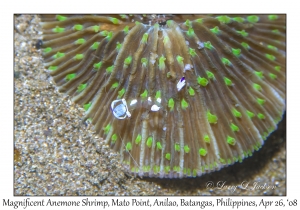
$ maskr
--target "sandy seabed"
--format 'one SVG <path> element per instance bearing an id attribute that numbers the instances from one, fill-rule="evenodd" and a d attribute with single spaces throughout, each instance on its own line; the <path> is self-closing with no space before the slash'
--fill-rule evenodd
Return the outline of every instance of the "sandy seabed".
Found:
<path id="1" fill-rule="evenodd" d="M 66 96 L 58 92 L 51 78 L 43 66 L 43 60 L 38 45 L 41 29 L 39 25 L 39 15 L 15 15 L 14 26 L 14 195 L 106 195 L 233 195 L 286 195 L 286 121 L 285 116 L 278 126 L 278 129 L 269 136 L 262 148 L 244 161 L 218 171 L 195 178 L 175 179 L 160 179 L 135 177 L 127 173 L 119 161 L 118 155 L 109 148 L 92 130 L 92 125 L 82 121 L 84 110 L 74 103 Z"/>

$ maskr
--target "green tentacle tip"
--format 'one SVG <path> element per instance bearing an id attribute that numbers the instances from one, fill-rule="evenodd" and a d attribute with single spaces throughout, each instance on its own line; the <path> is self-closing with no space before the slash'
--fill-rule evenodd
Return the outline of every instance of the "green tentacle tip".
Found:
<path id="1" fill-rule="evenodd" d="M 185 145 L 184 148 L 185 153 L 189 153 L 190 149 L 188 145 Z"/>
<path id="2" fill-rule="evenodd" d="M 180 152 L 180 145 L 177 143 L 176 142 L 174 146 L 175 150 L 175 151 Z"/>
<path id="3" fill-rule="evenodd" d="M 249 118 L 252 118 L 256 115 L 254 113 L 248 110 L 246 110 L 246 112 Z"/>
<path id="4" fill-rule="evenodd" d="M 192 27 L 191 22 L 189 19 L 187 19 L 184 24 L 188 27 Z"/>
<path id="5" fill-rule="evenodd" d="M 113 134 L 111 138 L 113 144 L 114 143 L 116 142 L 118 138 L 117 134 Z"/>
<path id="6" fill-rule="evenodd" d="M 137 25 L 142 24 L 138 21 L 135 21 L 135 25 Z"/>
<path id="7" fill-rule="evenodd" d="M 215 77 L 213 73 L 209 71 L 206 71 L 206 73 L 209 79 L 215 79 Z"/>
<path id="8" fill-rule="evenodd" d="M 112 84 L 111 89 L 114 89 L 118 87 L 120 85 L 118 84 L 120 83 L 116 82 Z"/>
<path id="9" fill-rule="evenodd" d="M 247 17 L 247 21 L 251 23 L 255 23 L 259 21 L 259 17 L 255 15 L 252 15 Z"/>
<path id="10" fill-rule="evenodd" d="M 210 139 L 209 135 L 205 135 L 204 138 L 204 140 L 206 143 L 210 143 Z"/>
<path id="11" fill-rule="evenodd" d="M 229 166 L 232 162 L 232 160 L 231 159 L 227 159 L 227 164 L 229 164 Z"/>
<path id="12" fill-rule="evenodd" d="M 263 105 L 265 104 L 266 100 L 258 98 L 256 99 L 258 104 Z"/>
<path id="13" fill-rule="evenodd" d="M 208 42 L 204 42 L 204 47 L 210 50 L 213 48 L 213 47 L 210 41 L 206 41 Z"/>
<path id="14" fill-rule="evenodd" d="M 154 173 L 156 173 L 156 174 L 160 171 L 160 167 L 157 165 L 156 164 L 153 168 Z"/>
<path id="15" fill-rule="evenodd" d="M 118 97 L 121 98 L 123 97 L 121 96 L 123 96 L 125 92 L 125 88 L 123 88 L 119 91 L 118 92 Z"/>
<path id="16" fill-rule="evenodd" d="M 159 90 L 157 91 L 156 92 L 155 99 L 161 98 L 161 91 Z"/>
<path id="17" fill-rule="evenodd" d="M 197 79 L 198 84 L 204 87 L 207 86 L 208 82 L 208 80 L 206 78 L 198 76 Z"/>
<path id="18" fill-rule="evenodd" d="M 263 73 L 262 71 L 254 71 L 255 74 L 261 79 L 263 79 L 264 78 Z"/>
<path id="19" fill-rule="evenodd" d="M 84 110 L 86 111 L 90 108 L 92 103 L 90 102 L 88 103 L 83 105 Z"/>
<path id="20" fill-rule="evenodd" d="M 132 56 L 128 56 L 124 61 L 124 65 L 128 66 L 129 65 L 131 64 L 132 60 Z"/>
<path id="21" fill-rule="evenodd" d="M 191 87 L 190 86 L 188 91 L 190 96 L 194 96 L 195 94 L 195 92 L 193 88 Z"/>
<path id="22" fill-rule="evenodd" d="M 223 64 L 229 66 L 231 65 L 231 63 L 229 59 L 223 57 L 222 59 L 221 59 Z"/>
<path id="23" fill-rule="evenodd" d="M 279 34 L 281 32 L 277 29 L 275 29 L 271 31 L 273 32 L 271 33 Z"/>
<path id="24" fill-rule="evenodd" d="M 194 31 L 193 28 L 190 27 L 187 32 L 186 32 L 188 36 L 193 36 L 194 35 Z"/>
<path id="25" fill-rule="evenodd" d="M 278 50 L 277 47 L 276 47 L 272 45 L 267 45 L 267 46 L 269 49 L 277 51 Z"/>
<path id="26" fill-rule="evenodd" d="M 57 70 L 58 66 L 50 66 L 48 69 L 48 70 L 53 71 Z"/>
<path id="27" fill-rule="evenodd" d="M 234 84 L 232 82 L 229 78 L 225 77 L 223 78 L 226 85 L 228 86 L 232 86 Z"/>
<path id="28" fill-rule="evenodd" d="M 148 137 L 147 142 L 146 140 L 146 145 L 150 148 L 151 148 L 153 140 L 153 138 L 152 137 Z"/>
<path id="29" fill-rule="evenodd" d="M 125 26 L 123 30 L 125 34 L 128 34 L 129 30 L 129 26 Z"/>
<path id="30" fill-rule="evenodd" d="M 164 169 L 165 173 L 169 173 L 170 171 L 170 166 L 165 166 Z"/>
<path id="31" fill-rule="evenodd" d="M 196 19 L 196 23 L 197 22 L 201 24 L 203 23 L 203 18 L 198 18 L 200 19 Z"/>
<path id="32" fill-rule="evenodd" d="M 236 17 L 232 18 L 232 19 L 237 22 L 242 23 L 246 20 L 245 19 L 241 17 Z"/>
<path id="33" fill-rule="evenodd" d="M 225 164 L 226 164 L 226 161 L 222 158 L 219 159 L 220 163 Z"/>
<path id="34" fill-rule="evenodd" d="M 174 107 L 174 102 L 173 98 L 170 98 L 168 101 L 168 106 L 170 109 L 170 111 L 173 111 Z"/>
<path id="35" fill-rule="evenodd" d="M 193 169 L 193 177 L 196 177 L 197 175 L 197 169 Z"/>
<path id="36" fill-rule="evenodd" d="M 227 143 L 233 146 L 236 144 L 236 141 L 233 137 L 227 136 Z"/>
<path id="37" fill-rule="evenodd" d="M 183 65 L 183 62 L 184 58 L 178 55 L 176 58 L 177 62 L 182 65 Z"/>
<path id="38" fill-rule="evenodd" d="M 259 149 L 259 147 L 255 145 L 253 147 L 255 151 L 258 151 Z"/>
<path id="39" fill-rule="evenodd" d="M 218 119 L 216 115 L 211 114 L 209 110 L 207 113 L 207 116 L 208 122 L 212 124 L 212 123 L 215 124 L 216 124 Z"/>
<path id="40" fill-rule="evenodd" d="M 172 159 L 171 158 L 171 154 L 170 153 L 166 153 L 165 158 L 168 160 Z"/>
<path id="41" fill-rule="evenodd" d="M 189 48 L 189 53 L 193 58 L 196 54 L 195 49 Z"/>
<path id="42" fill-rule="evenodd" d="M 180 172 L 180 166 L 174 166 L 173 169 L 173 171 Z"/>
<path id="43" fill-rule="evenodd" d="M 111 31 L 107 33 L 106 39 L 110 40 L 113 36 L 113 32 Z"/>
<path id="44" fill-rule="evenodd" d="M 253 88 L 259 91 L 263 90 L 262 89 L 260 85 L 255 83 L 253 83 Z"/>
<path id="45" fill-rule="evenodd" d="M 148 166 L 146 165 L 144 166 L 143 167 L 143 171 L 145 172 L 149 172 L 151 168 L 151 166 L 149 164 Z"/>
<path id="46" fill-rule="evenodd" d="M 230 126 L 233 132 L 234 131 L 235 132 L 239 131 L 239 127 L 232 123 L 231 122 Z"/>
<path id="47" fill-rule="evenodd" d="M 240 56 L 241 52 L 241 49 L 236 49 L 232 48 L 232 52 L 235 56 L 239 57 L 237 56 Z"/>
<path id="48" fill-rule="evenodd" d="M 102 64 L 101 60 L 99 63 L 95 63 L 93 66 L 95 70 L 99 70 L 101 68 Z"/>
<path id="49" fill-rule="evenodd" d="M 110 21 L 114 24 L 119 24 L 119 19 L 115 18 L 110 18 Z"/>
<path id="50" fill-rule="evenodd" d="M 139 144 L 140 143 L 142 138 L 140 134 L 138 134 L 135 140 L 135 144 Z"/>
<path id="51" fill-rule="evenodd" d="M 76 46 L 77 45 L 83 44 L 87 41 L 83 38 L 79 38 L 81 39 L 77 39 L 75 42 Z"/>
<path id="52" fill-rule="evenodd" d="M 242 42 L 241 44 L 244 48 L 248 50 L 249 48 L 250 50 L 250 46 L 245 42 Z"/>
<path id="53" fill-rule="evenodd" d="M 219 27 L 217 26 L 213 27 L 215 28 L 210 29 L 211 32 L 215 34 L 219 34 L 220 32 Z"/>
<path id="54" fill-rule="evenodd" d="M 187 174 L 187 169 L 185 167 L 183 170 L 184 175 L 185 174 Z"/>
<path id="55" fill-rule="evenodd" d="M 241 112 L 240 112 L 234 108 L 232 110 L 232 114 L 236 117 L 237 117 L 241 118 L 242 116 Z"/>
<path id="56" fill-rule="evenodd" d="M 278 76 L 272 73 L 269 73 L 270 78 L 274 80 L 274 79 L 278 78 L 276 77 Z"/>
<path id="57" fill-rule="evenodd" d="M 274 69 L 279 72 L 281 69 L 281 67 L 279 66 L 275 66 Z"/>
<path id="58" fill-rule="evenodd" d="M 77 25 L 74 25 L 73 29 L 79 31 L 81 31 L 83 29 L 83 25 L 79 24 L 75 24 Z"/>
<path id="59" fill-rule="evenodd" d="M 240 30 L 242 31 L 236 31 L 237 33 L 244 37 L 248 36 L 248 33 L 244 30 Z"/>
<path id="60" fill-rule="evenodd" d="M 168 36 L 165 36 L 163 40 L 164 45 L 165 44 L 169 42 L 170 40 Z"/>
<path id="61" fill-rule="evenodd" d="M 116 50 L 119 52 L 122 46 L 122 44 L 118 42 L 116 44 Z"/>
<path id="62" fill-rule="evenodd" d="M 112 73 L 113 69 L 114 69 L 114 65 L 111 66 L 107 68 L 106 67 L 106 71 L 108 74 Z M 102 63 L 101 62 L 101 64 L 102 64 Z"/>
<path id="63" fill-rule="evenodd" d="M 125 147 L 127 152 L 131 150 L 132 150 L 132 144 L 129 142 L 128 142 Z"/>
<path id="64" fill-rule="evenodd" d="M 274 119 L 274 121 L 277 125 L 281 120 L 281 116 L 277 117 Z"/>
<path id="65" fill-rule="evenodd" d="M 100 42 L 94 42 L 92 46 L 91 47 L 92 50 L 94 50 L 98 49 Z"/>
<path id="66" fill-rule="evenodd" d="M 187 101 L 185 101 L 184 97 L 181 101 L 181 105 L 182 109 L 185 109 L 189 106 Z"/>
<path id="67" fill-rule="evenodd" d="M 257 117 L 262 120 L 265 119 L 265 115 L 261 113 L 259 113 L 258 112 Z"/>
<path id="68" fill-rule="evenodd" d="M 276 128 L 272 126 L 267 129 L 269 133 L 273 132 L 275 129 Z"/>
<path id="69" fill-rule="evenodd" d="M 156 142 L 156 145 L 157 149 L 162 150 L 162 146 L 160 142 Z"/>
<path id="70" fill-rule="evenodd" d="M 222 23 L 223 23 L 227 24 L 231 22 L 231 18 L 225 15 L 223 16 L 217 16 L 216 18 Z"/>
<path id="71" fill-rule="evenodd" d="M 160 70 L 164 70 L 165 68 L 165 62 L 166 58 L 162 55 L 159 59 L 159 68 Z"/>
<path id="72" fill-rule="evenodd" d="M 53 29 L 51 30 L 55 33 L 61 33 L 65 31 L 65 28 L 62 28 L 58 26 L 57 26 Z"/>
<path id="73" fill-rule="evenodd" d="M 53 54 L 53 58 L 56 59 L 60 58 L 65 56 L 65 53 L 57 52 L 54 56 Z"/>
<path id="74" fill-rule="evenodd" d="M 148 62 L 148 59 L 146 58 L 142 58 L 141 61 L 143 67 L 146 67 Z"/>
<path id="75" fill-rule="evenodd" d="M 111 128 L 111 124 L 108 124 L 107 126 L 103 128 L 104 132 L 104 133 L 106 136 L 109 132 Z"/>
<path id="76" fill-rule="evenodd" d="M 60 15 L 56 15 L 56 19 L 59 21 L 63 21 L 67 19 L 67 17 Z"/>
<path id="77" fill-rule="evenodd" d="M 139 171 L 139 168 L 137 167 L 132 167 L 131 170 L 131 172 L 136 173 L 140 172 Z"/>
<path id="78" fill-rule="evenodd" d="M 99 34 L 102 36 L 106 36 L 105 37 L 108 35 L 108 31 L 107 30 L 103 30 L 105 31 L 101 31 Z"/>
<path id="79" fill-rule="evenodd" d="M 52 51 L 52 48 L 50 47 L 46 47 L 48 48 L 43 49 L 43 53 L 48 53 Z"/>
<path id="80" fill-rule="evenodd" d="M 84 55 L 82 54 L 76 54 L 74 57 L 75 60 L 80 60 L 84 58 Z"/>
<path id="81" fill-rule="evenodd" d="M 147 98 L 148 94 L 148 91 L 147 90 L 143 90 L 145 91 L 141 94 L 140 95 L 143 100 Z"/>
<path id="82" fill-rule="evenodd" d="M 83 84 L 81 84 L 77 87 L 77 91 L 80 92 L 84 90 L 87 86 L 87 83 Z"/>
<path id="83" fill-rule="evenodd" d="M 263 132 L 262 138 L 264 139 L 262 140 L 266 140 L 268 136 L 268 133 L 267 132 Z"/>
<path id="84" fill-rule="evenodd" d="M 273 55 L 269 54 L 265 54 L 266 58 L 267 58 L 272 61 L 273 61 L 277 58 Z"/>
<path id="85" fill-rule="evenodd" d="M 142 41 L 140 42 L 144 43 L 147 43 L 148 37 L 148 33 L 144 33 L 143 38 L 142 36 Z"/>
<path id="86" fill-rule="evenodd" d="M 189 167 L 187 170 L 187 175 L 191 176 L 191 169 Z"/>
<path id="87" fill-rule="evenodd" d="M 97 33 L 99 32 L 100 28 L 100 26 L 95 25 L 93 26 L 92 27 L 94 32 Z"/>
<path id="88" fill-rule="evenodd" d="M 278 15 L 268 15 L 268 19 L 274 21 L 272 20 L 277 20 L 278 19 Z"/>
<path id="89" fill-rule="evenodd" d="M 73 80 L 76 76 L 76 73 L 71 73 L 73 74 L 68 74 L 65 78 L 66 82 L 67 81 Z"/>
<path id="90" fill-rule="evenodd" d="M 200 148 L 199 150 L 199 154 L 202 156 L 206 156 L 207 152 L 207 150 L 203 148 Z"/>

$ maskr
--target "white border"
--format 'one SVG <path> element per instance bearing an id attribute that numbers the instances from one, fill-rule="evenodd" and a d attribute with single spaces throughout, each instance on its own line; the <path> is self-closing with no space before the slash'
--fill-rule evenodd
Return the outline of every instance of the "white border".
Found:
<path id="1" fill-rule="evenodd" d="M 0 73 L 1 71 L 0 82 L 1 110 L 0 114 L 1 118 L 0 123 L 1 132 L 0 139 L 1 140 L 0 151 L 1 158 L 0 205 L 2 209 L 3 202 L 2 198 L 10 198 L 16 200 L 23 200 L 23 198 L 17 197 L 13 197 L 13 157 L 12 153 L 13 129 L 13 41 L 13 14 L 20 13 L 67 13 L 162 13 L 287 13 L 287 109 L 289 114 L 287 114 L 287 158 L 288 162 L 287 167 L 287 198 L 292 199 L 296 198 L 300 187 L 297 177 L 300 172 L 296 154 L 299 154 L 299 139 L 297 133 L 300 118 L 298 109 L 300 105 L 298 98 L 300 89 L 299 82 L 300 75 L 299 59 L 299 26 L 300 16 L 298 11 L 296 1 L 284 1 L 280 0 L 265 1 L 259 0 L 237 1 L 238 0 L 230 1 L 203 1 L 199 0 L 195 1 L 165 1 L 160 0 L 140 1 L 117 0 L 103 1 L 81 1 L 53 0 L 49 1 L 19 0 L 5 1 L 1 3 L 1 16 L 0 20 L 1 32 L 1 48 L 0 52 L 1 64 Z M 75 200 L 77 197 L 69 197 L 62 200 Z M 204 200 L 215 200 L 215 197 L 209 197 Z M 268 197 L 269 201 L 275 199 L 274 197 Z M 235 197 L 235 199 L 248 199 L 246 198 L 241 198 Z M 256 198 L 249 197 L 250 201 Z M 61 198 L 54 198 L 60 201 Z"/>

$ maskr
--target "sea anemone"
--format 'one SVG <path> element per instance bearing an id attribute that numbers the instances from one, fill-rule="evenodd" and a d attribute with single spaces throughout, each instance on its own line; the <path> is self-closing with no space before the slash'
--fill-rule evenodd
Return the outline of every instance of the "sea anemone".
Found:
<path id="1" fill-rule="evenodd" d="M 73 101 L 81 105 L 86 112 L 86 119 L 91 121 L 96 131 L 112 148 L 120 153 L 121 160 L 131 172 L 140 176 L 177 178 L 175 177 L 197 176 L 217 170 L 252 155 L 253 151 L 260 148 L 270 133 L 276 129 L 285 109 L 285 33 L 286 15 L 69 15 L 42 15 L 43 41 L 42 45 L 45 64 L 61 92 L 71 96 Z"/>

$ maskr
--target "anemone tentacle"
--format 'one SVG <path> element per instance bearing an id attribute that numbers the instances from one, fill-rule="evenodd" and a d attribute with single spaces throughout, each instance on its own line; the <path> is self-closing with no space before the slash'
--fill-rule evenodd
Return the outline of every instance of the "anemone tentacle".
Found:
<path id="1" fill-rule="evenodd" d="M 46 67 L 61 91 L 71 96 L 73 101 L 83 106 L 86 111 L 86 119 L 91 119 L 97 133 L 105 139 L 106 143 L 121 154 L 121 160 L 131 172 L 143 176 L 169 178 L 192 176 L 199 176 L 243 160 L 261 147 L 269 134 L 276 129 L 285 109 L 286 51 L 285 15 L 173 15 L 85 15 L 81 16 L 71 15 L 43 15 L 41 25 L 43 29 L 43 54 Z M 111 102 L 124 98 L 130 114 L 126 119 L 118 119 L 111 111 Z M 122 105 L 117 111 L 121 111 L 127 107 Z"/>

